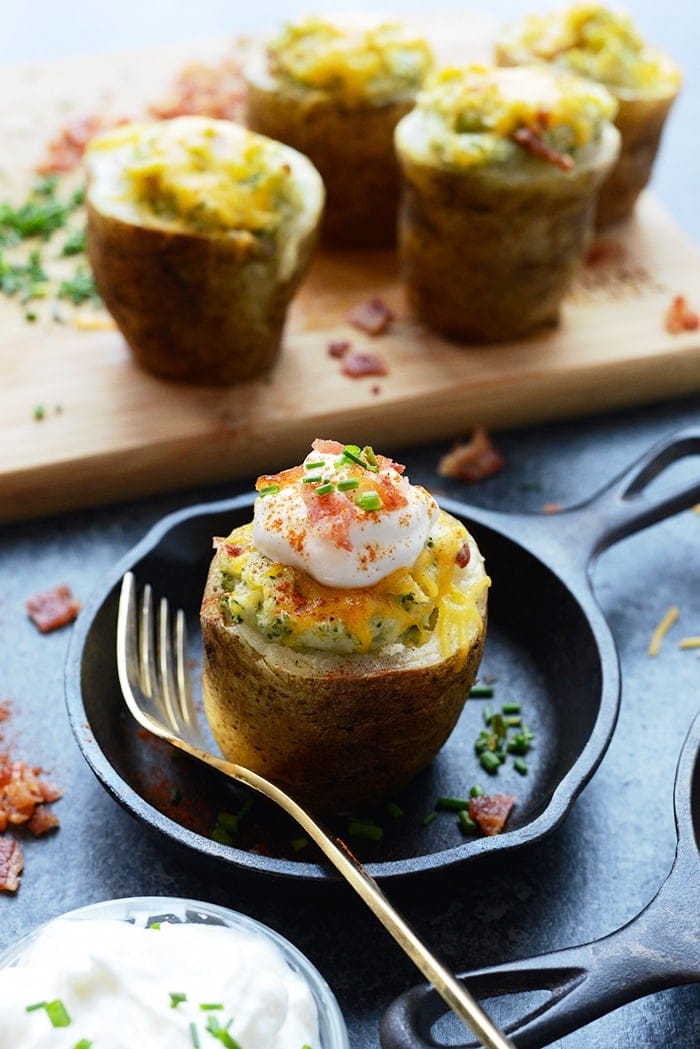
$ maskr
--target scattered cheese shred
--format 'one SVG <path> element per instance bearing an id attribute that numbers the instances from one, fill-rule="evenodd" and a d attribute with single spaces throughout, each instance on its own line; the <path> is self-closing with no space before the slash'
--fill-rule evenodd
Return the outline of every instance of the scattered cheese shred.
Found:
<path id="1" fill-rule="evenodd" d="M 648 656 L 656 656 L 660 649 L 662 641 L 666 634 L 678 619 L 680 614 L 679 609 L 675 606 L 671 606 L 666 613 L 653 632 L 648 649 Z"/>
<path id="2" fill-rule="evenodd" d="M 689 636 L 684 638 L 679 641 L 678 646 L 681 649 L 693 649 L 700 648 L 700 634 L 695 636 Z"/>

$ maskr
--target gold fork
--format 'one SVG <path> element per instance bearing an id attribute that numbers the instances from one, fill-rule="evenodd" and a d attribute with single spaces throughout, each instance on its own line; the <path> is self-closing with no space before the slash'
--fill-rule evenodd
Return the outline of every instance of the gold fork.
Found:
<path id="1" fill-rule="evenodd" d="M 142 727 L 198 760 L 247 785 L 271 800 L 292 816 L 362 899 L 458 1017 L 467 1025 L 485 1049 L 514 1049 L 513 1045 L 461 983 L 436 958 L 402 917 L 397 913 L 376 882 L 341 839 L 327 830 L 289 795 L 255 772 L 226 760 L 210 752 L 198 722 L 187 664 L 187 644 L 184 613 L 180 608 L 173 619 L 166 599 L 161 597 L 156 613 L 151 585 L 144 586 L 140 606 L 137 602 L 135 576 L 130 572 L 123 577 L 119 603 L 117 629 L 117 661 L 120 685 L 129 710 Z"/>

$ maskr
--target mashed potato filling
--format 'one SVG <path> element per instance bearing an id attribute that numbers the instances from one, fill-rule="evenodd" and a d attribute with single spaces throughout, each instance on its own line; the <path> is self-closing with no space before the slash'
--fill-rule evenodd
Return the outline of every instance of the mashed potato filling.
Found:
<path id="1" fill-rule="evenodd" d="M 433 63 L 432 52 L 424 40 L 409 33 L 401 24 L 390 22 L 373 24 L 364 19 L 345 18 L 332 23 L 317 17 L 310 17 L 298 23 L 287 25 L 268 47 L 268 65 L 271 75 L 287 83 L 290 87 L 327 92 L 348 106 L 391 101 L 413 93 L 421 86 Z"/>
<path id="2" fill-rule="evenodd" d="M 627 14 L 610 10 L 599 4 L 585 3 L 544 15 L 532 15 L 514 23 L 502 35 L 500 46 L 506 57 L 521 62 L 528 60 L 547 62 L 590 78 L 617 90 L 627 90 L 652 95 L 677 90 L 680 77 L 678 69 L 660 52 L 651 48 L 645 43 Z"/>
<path id="3" fill-rule="evenodd" d="M 412 154 L 423 152 L 437 162 L 464 168 L 480 165 L 522 163 L 526 154 L 518 138 L 523 132 L 544 149 L 567 158 L 598 144 L 604 129 L 616 113 L 616 102 L 604 87 L 572 74 L 556 74 L 546 67 L 488 68 L 474 65 L 463 68 L 449 67 L 436 74 L 418 96 L 415 120 L 402 122 L 397 133 L 402 148 Z M 416 128 L 420 128 L 420 141 L 410 139 Z"/>
<path id="4" fill-rule="evenodd" d="M 481 622 L 478 604 L 490 582 L 483 574 L 481 557 L 465 526 L 441 511 L 413 567 L 397 569 L 372 587 L 342 589 L 324 586 L 300 569 L 276 562 L 255 550 L 251 523 L 235 529 L 221 544 L 222 615 L 227 625 L 245 623 L 260 632 L 267 640 L 300 650 L 315 650 L 339 654 L 371 652 L 395 643 L 417 648 L 437 636 L 444 656 L 467 646 Z"/>

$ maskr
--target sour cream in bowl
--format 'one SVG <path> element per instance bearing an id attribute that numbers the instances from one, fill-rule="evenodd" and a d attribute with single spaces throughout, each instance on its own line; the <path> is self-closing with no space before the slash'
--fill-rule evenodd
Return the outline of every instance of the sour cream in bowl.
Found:
<path id="1" fill-rule="evenodd" d="M 71 911 L 44 924 L 0 955 L 0 1049 L 137 1049 L 216 1049 L 218 1043 L 230 1049 L 348 1049 L 347 1031 L 335 997 L 322 976 L 296 947 L 270 928 L 242 914 L 212 904 L 166 897 L 144 897 L 107 901 Z"/>

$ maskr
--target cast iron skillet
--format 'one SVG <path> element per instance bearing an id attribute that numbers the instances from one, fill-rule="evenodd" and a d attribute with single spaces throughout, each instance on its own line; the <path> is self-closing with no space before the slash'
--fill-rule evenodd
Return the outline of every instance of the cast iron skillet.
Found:
<path id="1" fill-rule="evenodd" d="M 618 660 L 611 633 L 591 590 L 590 571 L 598 555 L 616 541 L 700 501 L 700 481 L 654 496 L 645 489 L 671 463 L 700 451 L 700 429 L 692 428 L 662 441 L 591 500 L 559 514 L 503 514 L 444 500 L 442 506 L 467 523 L 485 556 L 492 581 L 487 645 L 479 679 L 494 681 L 494 705 L 519 700 L 526 723 L 536 733 L 527 775 L 521 777 L 509 762 L 492 778 L 479 769 L 473 741 L 483 727 L 483 701 L 470 699 L 453 734 L 433 763 L 395 801 L 402 810 L 363 812 L 383 824 L 385 837 L 379 842 L 351 840 L 374 877 L 391 878 L 435 870 L 524 846 L 555 830 L 604 755 L 616 722 L 620 688 Z M 125 570 L 134 570 L 138 586 L 147 582 L 187 612 L 193 639 L 192 662 L 200 660 L 198 611 L 212 549 L 211 538 L 251 519 L 252 494 L 179 511 L 163 519 L 109 574 L 102 592 L 87 605 L 78 619 L 68 655 L 66 678 L 68 709 L 73 732 L 88 763 L 108 791 L 136 817 L 196 853 L 251 871 L 308 880 L 335 878 L 311 845 L 297 852 L 299 828 L 263 799 L 257 799 L 235 835 L 224 841 L 211 838 L 220 812 L 238 813 L 251 795 L 213 771 L 179 757 L 167 746 L 144 736 L 126 713 L 116 674 L 115 639 L 119 584 Z M 443 812 L 426 824 L 437 797 L 462 795 L 477 781 L 489 792 L 515 793 L 518 800 L 502 835 L 493 837 L 464 837 L 453 814 Z M 340 821 L 331 828 L 345 835 L 347 823 Z"/>
<path id="2" fill-rule="evenodd" d="M 540 1049 L 620 1006 L 651 993 L 685 983 L 700 982 L 700 926 L 698 906 L 700 895 L 700 713 L 690 728 L 679 759 L 674 794 L 675 819 L 678 838 L 674 864 L 657 894 L 644 910 L 623 927 L 596 941 L 517 962 L 475 971 L 462 976 L 475 996 L 485 998 L 543 989 L 551 992 L 550 1000 L 507 1028 L 507 1033 L 517 1039 L 518 1049 Z M 381 1032 L 383 1049 L 435 1049 L 443 1044 L 431 1038 L 430 1029 L 446 1008 L 429 984 L 409 990 L 391 1004 L 382 1019 Z M 449 1049 L 462 1049 L 451 1041 Z"/>

